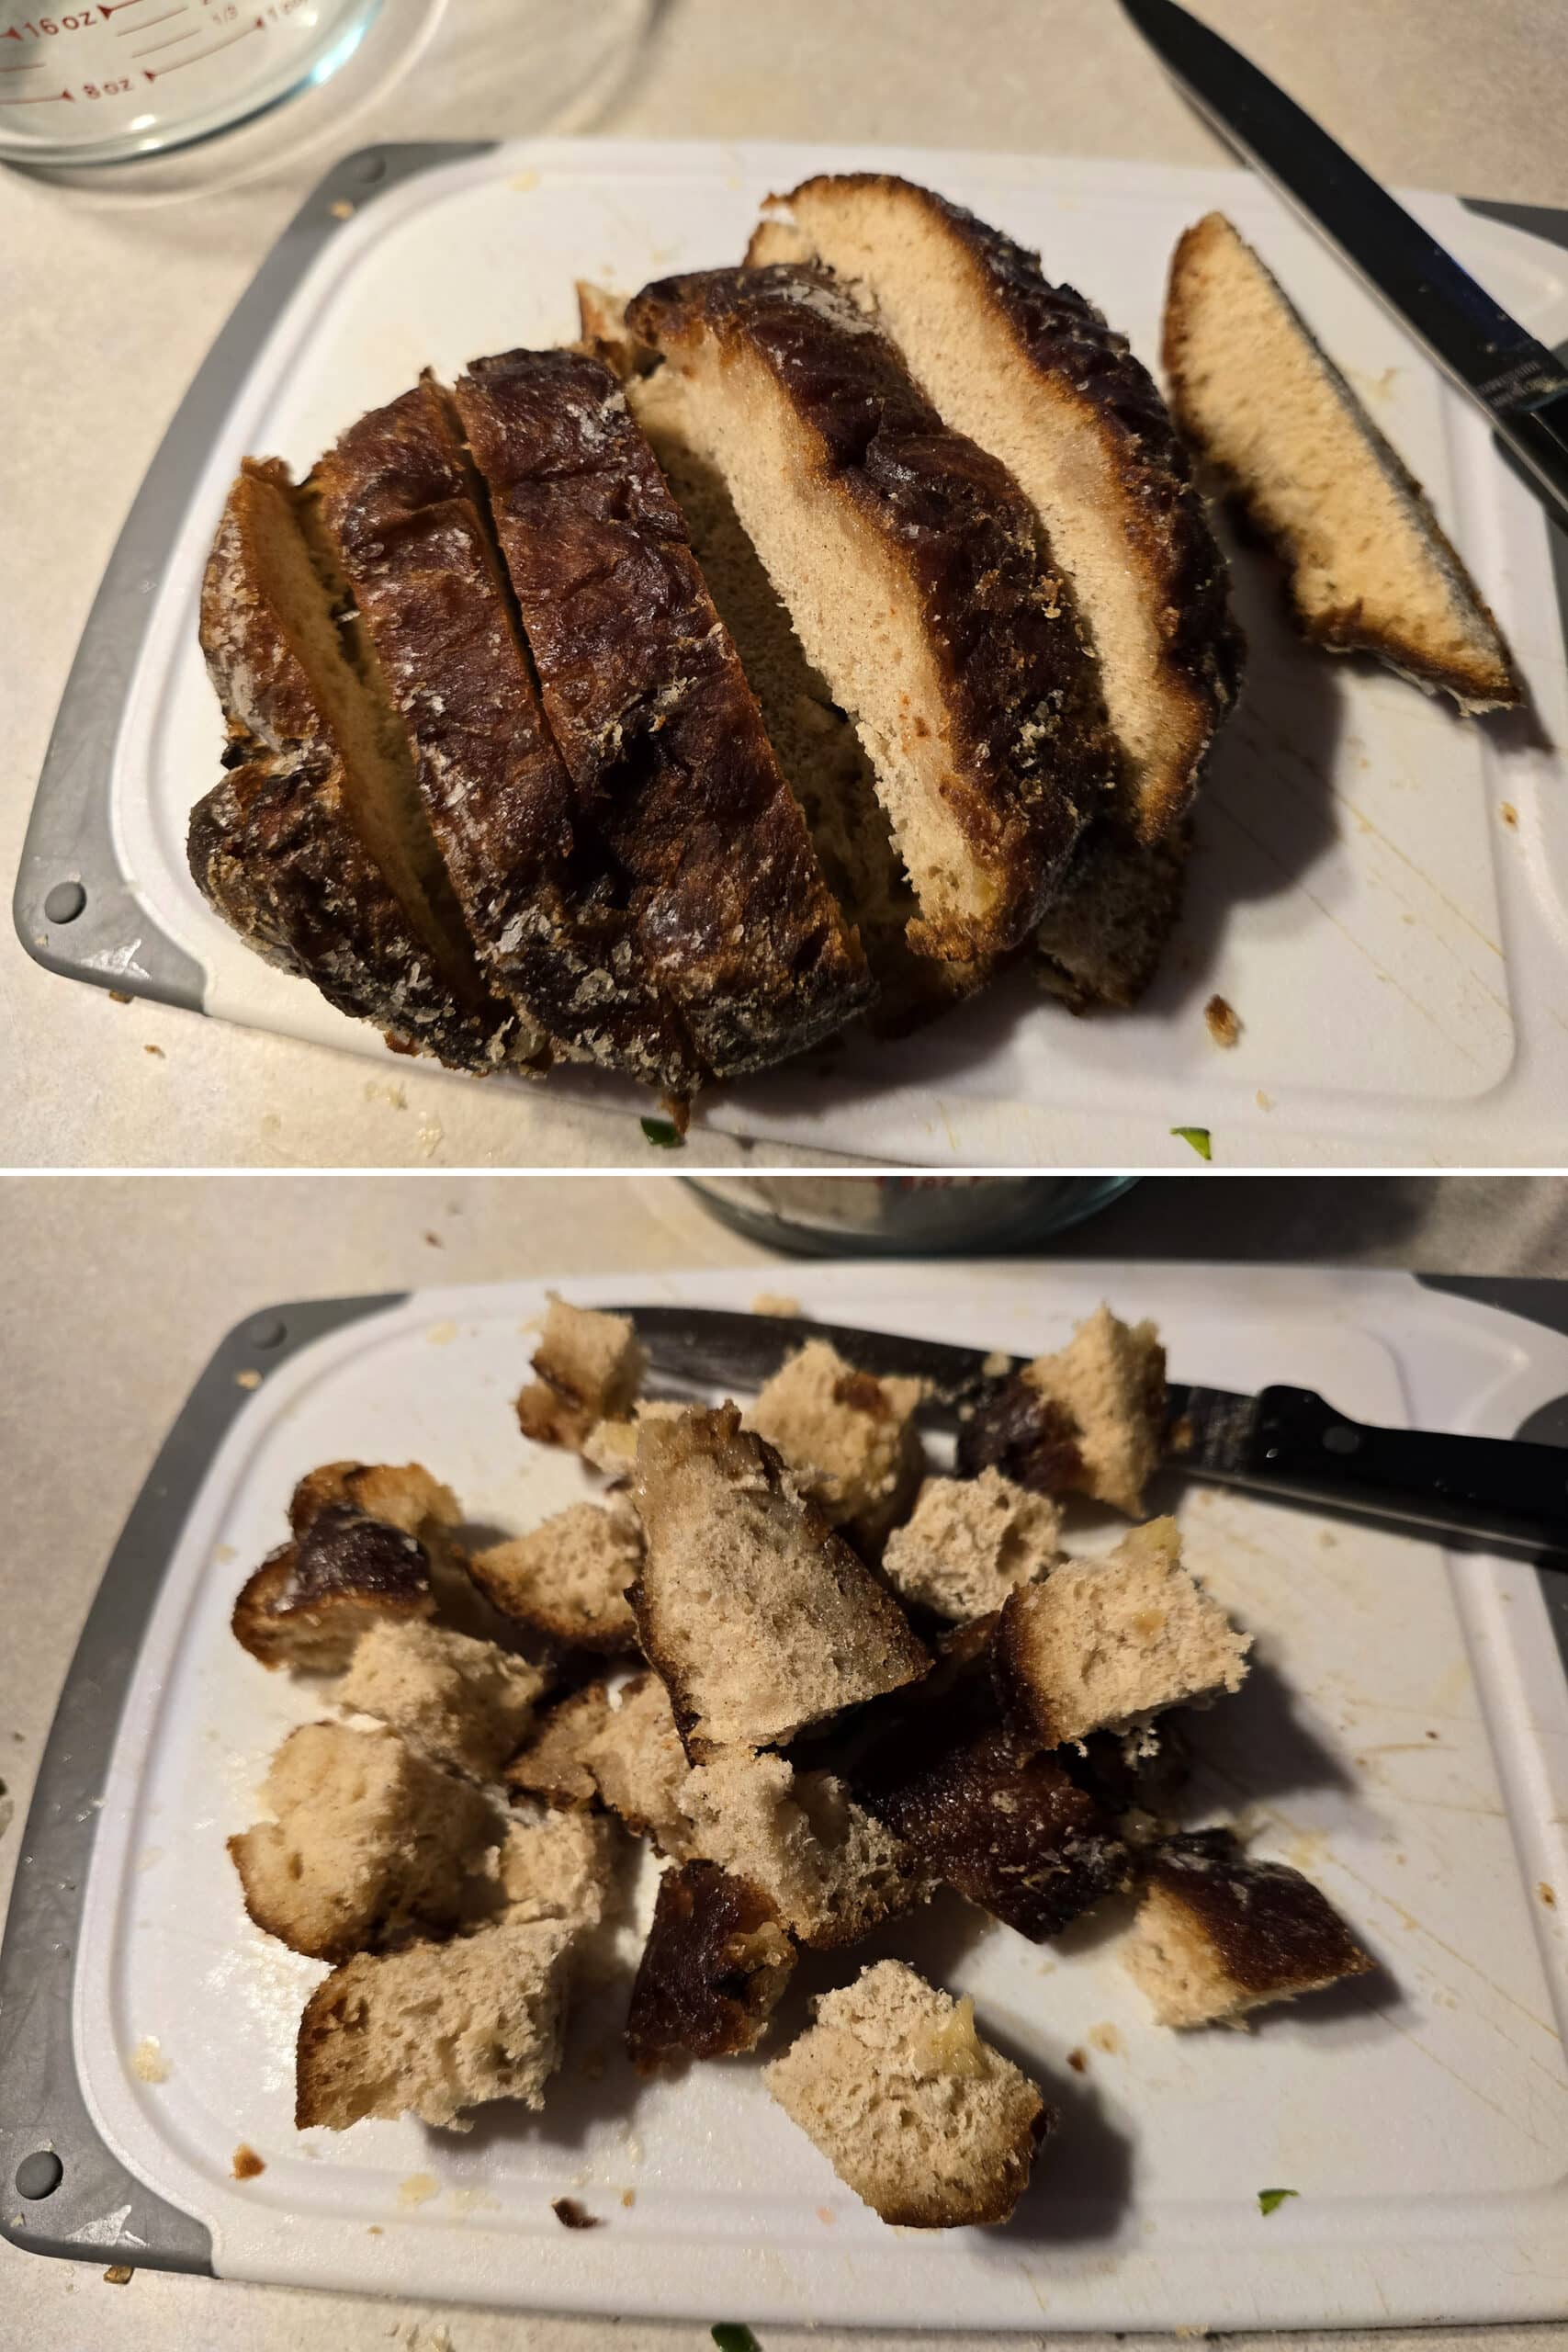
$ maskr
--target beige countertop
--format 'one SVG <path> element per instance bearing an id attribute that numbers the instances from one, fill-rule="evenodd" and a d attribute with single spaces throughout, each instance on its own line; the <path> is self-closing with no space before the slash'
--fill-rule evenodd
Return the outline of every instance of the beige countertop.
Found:
<path id="1" fill-rule="evenodd" d="M 560 102 L 598 29 L 635 18 L 639 0 L 582 0 L 568 10 L 528 0 L 450 0 L 417 72 L 389 78 L 374 35 L 339 81 L 234 135 L 167 163 L 69 187 L 0 170 L 0 311 L 7 330 L 0 390 L 0 498 L 6 557 L 0 581 L 0 871 L 14 872 L 33 786 L 73 646 L 124 514 L 169 417 L 229 310 L 295 206 L 339 153 L 376 138 L 502 135 L 565 127 L 630 135 L 895 141 L 1199 163 L 1227 160 L 1108 0 L 666 0 L 649 35 L 570 106 Z M 7 928 L 0 950 L 0 1164 L 610 1166 L 640 1162 L 647 1149 L 631 1117 L 570 1106 L 542 1090 L 503 1091 L 410 1066 L 377 1083 L 358 1059 L 68 984 L 30 965 Z M 1382 179 L 1525 201 L 1568 204 L 1568 13 L 1551 0 L 1205 0 L 1204 13 L 1315 110 Z M 739 1146 L 707 1136 L 703 1164 L 745 1165 Z M 780 1166 L 822 1158 L 780 1148 L 768 1156 Z"/>
<path id="2" fill-rule="evenodd" d="M 712 1221 L 684 1187 L 661 1180 L 430 1176 L 15 1179 L 0 1189 L 0 1240 L 9 1278 L 0 1299 L 0 1357 L 18 1372 L 0 1398 L 0 1487 L 8 1510 L 0 1585 L 0 1903 L 9 1887 L 34 1772 L 69 1657 L 107 1555 L 164 1434 L 220 1336 L 242 1316 L 278 1300 L 529 1276 L 756 1264 L 760 1288 L 788 1291 L 790 1266 Z M 1452 1272 L 1568 1275 L 1568 1182 L 1540 1179 L 1232 1182 L 1223 1192 L 1179 1180 L 1149 1181 L 1065 1241 L 1062 1251 L 1083 1257 L 1314 1258 Z M 416 2352 L 596 2352 L 608 2341 L 633 2352 L 705 2345 L 705 2328 L 508 2316 L 141 2274 L 122 2289 L 104 2283 L 100 2268 L 28 2257 L 0 2245 L 0 2348 L 42 2352 L 367 2352 L 394 2341 Z M 1456 2331 L 1362 2338 L 1270 2338 L 1271 2343 L 1429 2352 L 1470 2340 Z M 762 2329 L 765 2352 L 894 2346 L 895 2338 Z M 1568 2340 L 1561 2328 L 1488 2330 L 1488 2352 L 1516 2352 Z M 933 2351 L 979 2338 L 924 2337 Z"/>

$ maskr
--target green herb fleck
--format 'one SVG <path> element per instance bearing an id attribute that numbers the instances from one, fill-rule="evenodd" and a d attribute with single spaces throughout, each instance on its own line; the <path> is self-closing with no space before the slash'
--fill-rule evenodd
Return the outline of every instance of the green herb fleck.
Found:
<path id="1" fill-rule="evenodd" d="M 683 1140 L 673 1123 L 664 1119 L 644 1116 L 639 1122 L 647 1142 L 657 1148 L 670 1149 L 681 1148 Z"/>
<path id="2" fill-rule="evenodd" d="M 1208 1128 L 1195 1125 L 1178 1125 L 1168 1131 L 1171 1135 L 1183 1140 L 1205 1161 L 1212 1161 L 1213 1156 L 1211 1132 Z"/>
<path id="3" fill-rule="evenodd" d="M 762 2352 L 758 2339 L 749 2325 L 742 2324 L 718 2324 L 711 2328 L 712 2338 L 719 2352 Z"/>
<path id="4" fill-rule="evenodd" d="M 1265 2217 L 1272 2214 L 1288 2199 L 1296 2198 L 1300 2193 L 1292 2188 L 1272 2188 L 1258 2191 L 1258 2200 L 1261 2215 Z"/>

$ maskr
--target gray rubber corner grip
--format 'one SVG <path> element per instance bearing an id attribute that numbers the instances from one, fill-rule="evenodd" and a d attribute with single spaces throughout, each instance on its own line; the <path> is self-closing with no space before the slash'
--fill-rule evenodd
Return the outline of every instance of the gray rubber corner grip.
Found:
<path id="1" fill-rule="evenodd" d="M 172 1426 L 115 1546 L 68 1671 L 43 1755 L 22 1841 L 0 1955 L 0 2234 L 21 2250 L 79 2260 L 211 2274 L 211 2246 L 207 2228 L 129 2174 L 98 2137 L 80 2089 L 72 2034 L 73 1990 L 81 1911 L 109 1761 L 140 1646 L 180 1532 L 218 1447 L 261 1380 L 323 1336 L 401 1304 L 402 1294 L 283 1305 L 251 1314 L 224 1338 Z"/>
<path id="2" fill-rule="evenodd" d="M 310 263 L 365 204 L 420 173 L 483 151 L 496 142 L 483 141 L 385 143 L 346 155 L 318 185 L 277 240 L 220 332 L 175 413 L 130 511 L 89 614 L 65 686 L 37 787 L 14 894 L 14 920 L 20 943 L 34 961 L 60 975 L 199 1012 L 204 1010 L 206 971 L 152 922 L 119 864 L 112 830 L 107 785 L 122 713 L 151 616 L 154 596 L 213 442 L 265 338 Z"/>

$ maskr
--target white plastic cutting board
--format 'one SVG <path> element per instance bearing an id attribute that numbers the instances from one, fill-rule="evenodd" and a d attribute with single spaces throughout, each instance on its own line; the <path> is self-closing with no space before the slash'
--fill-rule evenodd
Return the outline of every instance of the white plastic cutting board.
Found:
<path id="1" fill-rule="evenodd" d="M 128 705 L 110 785 L 120 857 L 150 914 L 207 969 L 209 1012 L 381 1056 L 379 1038 L 259 963 L 202 902 L 184 865 L 188 808 L 216 775 L 221 727 L 195 640 L 204 551 L 242 454 L 279 453 L 302 471 L 360 412 L 403 390 L 426 363 L 449 375 L 479 353 L 574 335 L 573 280 L 585 275 L 629 291 L 651 276 L 736 259 L 764 195 L 809 173 L 881 163 L 934 186 L 1043 251 L 1047 271 L 1085 289 L 1155 365 L 1165 268 L 1179 231 L 1217 204 L 1256 242 L 1418 475 L 1502 621 L 1535 698 L 1536 715 L 1470 723 L 1387 673 L 1309 652 L 1283 625 L 1276 578 L 1256 553 L 1236 556 L 1236 598 L 1252 646 L 1247 699 L 1214 761 L 1202 799 L 1188 913 L 1156 989 L 1136 1014 L 1074 1021 L 1021 974 L 924 1035 L 893 1046 L 862 1038 L 799 1068 L 721 1091 L 702 1115 L 728 1131 L 926 1165 L 1190 1166 L 1173 1125 L 1208 1125 L 1222 1164 L 1557 1164 L 1568 1117 L 1568 789 L 1557 745 L 1568 739 L 1562 640 L 1541 511 L 1494 455 L 1483 419 L 1443 383 L 1398 326 L 1260 183 L 1246 174 L 930 152 L 560 141 L 517 145 L 422 176 L 367 207 L 310 269 L 263 351 L 218 440 L 170 563 Z M 1413 208 L 1546 340 L 1568 336 L 1568 254 L 1466 213 L 1452 198 L 1421 197 Z M 1241 1015 L 1241 1045 L 1223 1054 L 1209 1040 L 1201 1007 L 1217 989 Z M 550 1084 L 631 1106 L 629 1084 L 563 1071 Z"/>
<path id="2" fill-rule="evenodd" d="M 943 2234 L 889 2231 L 859 2203 L 767 2097 L 752 2060 L 694 2068 L 682 2081 L 639 2087 L 617 2049 L 626 1978 L 592 2003 L 541 2119 L 493 2109 L 462 2139 L 405 2122 L 294 2133 L 291 2040 L 317 1968 L 249 1927 L 223 1840 L 253 1817 L 267 1753 L 309 1702 L 238 1649 L 227 1620 L 241 1577 L 278 1538 L 294 1480 L 324 1458 L 421 1459 L 457 1487 L 473 1519 L 520 1531 L 591 1484 L 576 1460 L 524 1443 L 511 1414 L 543 1287 L 433 1292 L 320 1342 L 272 1375 L 233 1427 L 190 1514 L 139 1663 L 107 1789 L 84 1914 L 74 2018 L 79 2065 L 94 2122 L 128 2167 L 209 2227 L 220 2274 L 548 2309 L 907 2326 L 1134 2329 L 1525 2319 L 1560 2314 L 1568 2297 L 1568 1690 L 1532 1571 L 1195 1488 L 1180 1506 L 1192 1562 L 1258 1641 L 1252 1682 L 1209 1719 L 1194 1818 L 1244 1814 L 1261 1850 L 1308 1869 L 1382 1965 L 1379 1976 L 1270 2016 L 1251 2034 L 1158 2030 L 1117 1963 L 1118 1905 L 1039 1949 L 949 1898 L 878 1940 L 976 1999 L 980 2024 L 1043 2080 L 1063 2118 L 1011 2226 Z M 1568 1384 L 1568 1341 L 1389 1274 L 995 1265 L 790 1271 L 807 1314 L 1024 1351 L 1054 1346 L 1099 1299 L 1158 1318 L 1179 1378 L 1250 1387 L 1276 1378 L 1315 1386 L 1354 1417 L 1503 1433 Z M 748 1305 L 755 1272 L 564 1283 L 568 1296 Z M 800 2023 L 806 1991 L 857 1971 L 866 1948 L 803 1966 L 782 2021 Z M 604 2226 L 565 2231 L 548 2207 L 574 2194 Z M 151 2035 L 168 2070 L 153 2086 L 130 2062 Z M 230 2177 L 239 2142 L 265 2160 L 259 2178 Z M 1258 2188 L 1300 2192 L 1264 2220 Z"/>

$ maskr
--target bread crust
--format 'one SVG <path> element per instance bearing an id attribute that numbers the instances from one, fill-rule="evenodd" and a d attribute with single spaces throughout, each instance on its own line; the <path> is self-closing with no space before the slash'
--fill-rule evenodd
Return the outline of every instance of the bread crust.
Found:
<path id="1" fill-rule="evenodd" d="M 677 1091 L 770 1065 L 829 1035 L 873 994 L 863 955 L 821 877 L 802 816 L 778 769 L 754 699 L 692 554 L 683 519 L 611 372 L 582 352 L 514 352 L 475 362 L 455 389 L 456 404 L 488 493 L 548 717 L 576 797 L 556 855 L 574 922 L 599 940 L 591 983 L 619 1063 Z"/>
<path id="2" fill-rule="evenodd" d="M 1046 280 L 1039 255 L 933 191 L 891 174 L 818 175 L 769 203 L 791 208 L 834 191 L 874 190 L 916 207 L 968 264 L 977 311 L 1000 319 L 1038 379 L 1042 397 L 1070 404 L 1093 426 L 1119 491 L 1118 522 L 1160 639 L 1163 691 L 1176 741 L 1168 756 L 1144 781 L 1131 813 L 1139 838 L 1149 842 L 1169 832 L 1191 801 L 1209 744 L 1237 696 L 1246 643 L 1229 608 L 1228 567 L 1213 536 L 1188 457 L 1154 379 L 1095 306 L 1073 288 Z"/>
<path id="3" fill-rule="evenodd" d="M 1286 599 L 1303 636 L 1334 652 L 1369 652 L 1429 691 L 1447 691 L 1467 713 L 1511 706 L 1522 700 L 1522 691 L 1498 623 L 1443 531 L 1423 489 L 1364 408 L 1271 273 L 1221 213 L 1211 213 L 1183 232 L 1171 257 L 1164 319 L 1162 360 L 1179 428 L 1213 468 L 1230 499 L 1256 533 L 1284 558 Z M 1264 485 L 1244 483 L 1209 444 L 1196 412 L 1188 377 L 1192 326 L 1186 309 L 1190 274 L 1226 235 L 1235 236 L 1270 285 L 1340 401 L 1348 409 L 1371 457 L 1432 546 L 1434 558 L 1496 639 L 1496 661 L 1436 660 L 1410 633 L 1370 625 L 1358 603 L 1327 614 L 1308 612 L 1296 594 L 1296 574 L 1303 557 L 1299 540 L 1271 510 Z"/>
<path id="4" fill-rule="evenodd" d="M 338 1011 L 378 1025 L 396 1051 L 433 1054 L 449 1067 L 484 1072 L 506 1058 L 513 1021 L 482 1001 L 460 1006 L 355 828 L 347 808 L 342 763 L 307 680 L 274 613 L 250 548 L 250 503 L 258 484 L 294 495 L 288 469 L 276 460 L 246 460 L 230 494 L 207 565 L 200 603 L 200 642 L 231 730 L 225 777 L 192 809 L 186 854 L 193 878 L 217 911 L 273 967 L 310 979 Z"/>
<path id="5" fill-rule="evenodd" d="M 961 958 L 1015 946 L 1047 904 L 1083 824 L 1109 782 L 1110 755 L 1095 672 L 1060 584 L 1041 569 L 1034 514 L 1001 464 L 946 425 L 911 380 L 895 346 L 868 322 L 825 271 L 783 265 L 694 274 L 650 284 L 627 305 L 626 324 L 677 366 L 711 337 L 725 364 L 747 354 L 770 370 L 811 443 L 813 472 L 874 537 L 905 577 L 941 680 L 951 758 L 942 799 L 997 895 L 983 921 L 940 920 L 928 911 L 909 929 L 910 944 L 925 954 Z"/>
<path id="6" fill-rule="evenodd" d="M 269 1668 L 287 1664 L 319 1669 L 345 1665 L 357 1635 L 373 1621 L 389 1618 L 427 1619 L 435 1612 L 427 1554 L 416 1537 L 341 1503 L 319 1510 L 304 1532 L 268 1556 L 245 1582 L 232 1611 L 231 1628 L 242 1646 Z"/>

